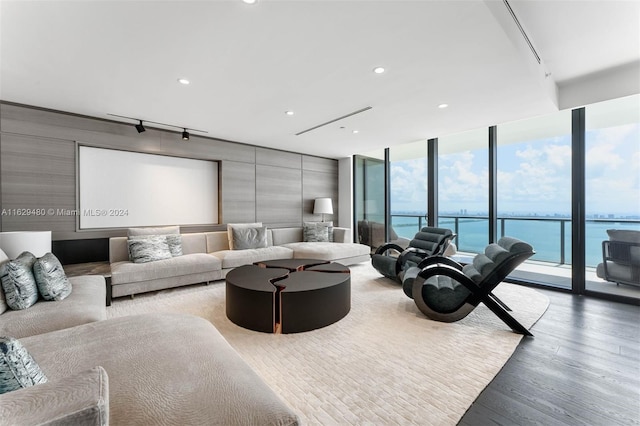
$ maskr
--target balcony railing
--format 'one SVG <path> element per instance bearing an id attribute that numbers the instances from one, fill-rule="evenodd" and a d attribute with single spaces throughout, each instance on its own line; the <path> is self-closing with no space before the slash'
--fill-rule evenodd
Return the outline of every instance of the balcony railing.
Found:
<path id="1" fill-rule="evenodd" d="M 536 255 L 531 259 L 560 264 L 571 264 L 571 218 L 541 217 L 498 217 L 498 238 L 507 235 L 519 238 L 532 244 L 536 250 Z M 457 235 L 456 244 L 460 252 L 480 253 L 488 243 L 488 216 L 464 216 L 442 215 L 439 219 L 439 226 L 452 229 Z M 640 230 L 640 220 L 616 219 L 606 219 L 587 219 L 586 224 L 586 265 L 594 267 L 602 261 L 602 241 L 608 239 L 606 229 L 627 229 Z M 425 216 L 406 214 L 393 214 L 391 217 L 393 230 L 400 236 L 410 239 L 423 226 L 427 224 Z"/>

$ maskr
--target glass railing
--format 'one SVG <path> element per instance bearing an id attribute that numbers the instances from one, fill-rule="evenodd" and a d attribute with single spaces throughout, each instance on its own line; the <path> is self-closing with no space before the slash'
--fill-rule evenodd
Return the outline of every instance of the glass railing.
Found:
<path id="1" fill-rule="evenodd" d="M 536 253 L 531 259 L 559 264 L 571 264 L 571 218 L 541 217 L 498 217 L 498 237 L 509 235 L 526 241 L 535 247 Z M 455 242 L 460 252 L 478 253 L 484 250 L 488 242 L 488 216 L 458 216 L 444 215 L 439 217 L 439 226 L 451 229 L 457 236 Z M 586 246 L 586 266 L 594 267 L 602 261 L 602 241 L 608 239 L 606 229 L 621 229 L 640 230 L 640 220 L 614 219 L 606 219 L 588 219 L 585 226 Z M 405 214 L 392 214 L 391 219 L 392 228 L 398 236 L 411 239 L 419 229 L 427 224 L 425 216 Z"/>

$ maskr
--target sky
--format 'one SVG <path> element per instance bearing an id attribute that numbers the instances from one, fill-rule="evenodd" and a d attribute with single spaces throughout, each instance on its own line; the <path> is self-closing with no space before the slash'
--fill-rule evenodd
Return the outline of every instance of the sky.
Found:
<path id="1" fill-rule="evenodd" d="M 570 135 L 498 146 L 498 214 L 528 215 L 534 213 L 541 215 L 559 214 L 569 216 L 571 211 L 571 144 Z M 587 131 L 586 140 L 586 182 L 587 216 L 593 215 L 640 216 L 640 123 Z M 463 208 L 470 214 L 486 214 L 488 201 L 488 168 L 487 149 L 467 151 L 439 156 L 439 212 L 460 212 Z M 409 211 L 425 212 L 427 196 L 426 180 L 427 172 L 427 158 L 399 161 L 391 163 L 391 212 Z"/>

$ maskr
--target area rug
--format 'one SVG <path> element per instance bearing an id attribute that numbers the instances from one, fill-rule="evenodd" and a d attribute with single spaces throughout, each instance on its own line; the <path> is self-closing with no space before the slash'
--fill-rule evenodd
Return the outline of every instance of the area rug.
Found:
<path id="1" fill-rule="evenodd" d="M 225 286 L 223 281 L 139 295 L 135 299 L 119 298 L 107 310 L 108 318 L 150 312 L 180 312 L 196 315 L 211 321 L 246 361 L 299 415 L 303 424 L 316 425 L 360 424 L 365 425 L 417 424 L 424 425 L 455 425 L 480 393 L 500 370 L 516 348 L 522 336 L 514 333 L 482 304 L 464 319 L 455 323 L 442 323 L 428 320 L 404 294 L 399 285 L 379 275 L 368 263 L 352 266 L 352 308 L 347 316 L 335 324 L 309 332 L 285 335 L 260 333 L 244 329 L 230 322 L 225 315 Z M 529 329 L 541 316 L 549 304 L 547 297 L 532 289 L 502 282 L 493 292 L 513 309 L 513 316 Z"/>

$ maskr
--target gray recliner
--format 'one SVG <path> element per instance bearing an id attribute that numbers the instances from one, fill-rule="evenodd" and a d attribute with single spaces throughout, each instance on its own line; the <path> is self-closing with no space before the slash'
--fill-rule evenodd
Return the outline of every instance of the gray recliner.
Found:
<path id="1" fill-rule="evenodd" d="M 403 279 L 403 289 L 406 295 L 413 299 L 418 307 L 429 319 L 446 322 L 455 322 L 465 317 L 482 302 L 517 333 L 532 335 L 529 331 L 507 312 L 509 308 L 492 293 L 493 289 L 504 280 L 511 271 L 535 253 L 532 246 L 527 243 L 512 237 L 503 237 L 497 242 L 487 246 L 483 254 L 476 255 L 471 263 L 464 266 L 447 257 L 437 256 L 426 258 L 417 266 L 410 268 L 405 272 Z"/>
<path id="2" fill-rule="evenodd" d="M 408 247 L 404 248 L 392 243 L 388 243 L 379 247 L 371 257 L 371 261 L 374 268 L 384 276 L 402 283 L 402 275 L 405 270 L 420 263 L 426 257 L 444 254 L 451 241 L 455 236 L 450 229 L 433 227 L 423 227 L 414 237 L 409 243 Z M 394 252 L 399 254 L 394 256 Z"/>

